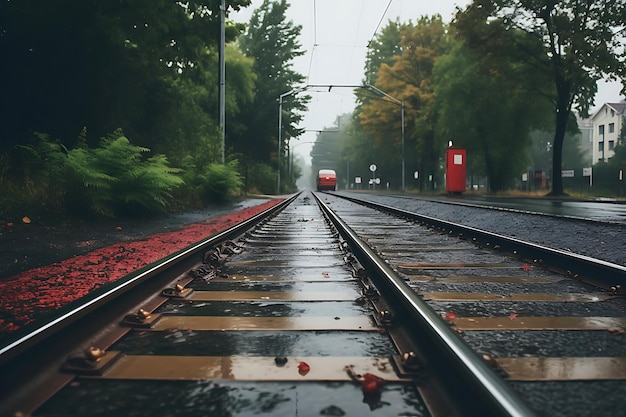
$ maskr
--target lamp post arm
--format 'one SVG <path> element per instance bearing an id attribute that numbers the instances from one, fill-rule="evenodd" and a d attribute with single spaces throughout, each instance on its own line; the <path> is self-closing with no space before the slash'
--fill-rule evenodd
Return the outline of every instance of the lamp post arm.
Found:
<path id="1" fill-rule="evenodd" d="M 392 96 L 378 88 L 374 86 L 369 84 L 364 84 L 362 88 L 371 90 L 387 98 L 391 103 L 399 106 L 401 110 L 401 141 L 402 145 L 401 156 L 401 183 L 402 191 L 405 191 L 405 156 L 404 158 L 405 150 L 405 107 L 403 101 L 396 98 Z"/>
<path id="2" fill-rule="evenodd" d="M 365 84 L 362 88 L 372 90 L 385 97 L 395 104 L 402 107 L 404 103 L 400 100 L 394 97 L 374 86 L 369 84 Z"/>

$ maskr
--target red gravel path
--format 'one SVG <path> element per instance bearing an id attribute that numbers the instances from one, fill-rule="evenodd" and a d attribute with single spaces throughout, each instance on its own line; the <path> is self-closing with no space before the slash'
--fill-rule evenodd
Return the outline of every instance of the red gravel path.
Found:
<path id="1" fill-rule="evenodd" d="M 217 217 L 201 223 L 192 224 L 175 231 L 157 234 L 138 240 L 118 243 L 56 263 L 26 271 L 8 279 L 0 281 L 0 334 L 14 331 L 35 321 L 37 316 L 51 312 L 85 296 L 91 291 L 105 284 L 110 283 L 134 271 L 228 228 L 235 224 L 251 217 L 268 208 L 278 204 L 282 200 L 273 200 L 263 204 L 245 209 L 228 215 Z"/>

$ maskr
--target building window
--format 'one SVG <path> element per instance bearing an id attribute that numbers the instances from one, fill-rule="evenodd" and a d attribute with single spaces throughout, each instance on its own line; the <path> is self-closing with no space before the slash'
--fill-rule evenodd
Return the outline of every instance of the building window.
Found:
<path id="1" fill-rule="evenodd" d="M 602 141 L 598 143 L 598 150 L 599 152 L 603 152 L 604 150 L 604 142 Z"/>
<path id="2" fill-rule="evenodd" d="M 614 133 L 615 131 L 615 124 L 613 123 L 611 123 L 607 126 L 609 126 L 609 133 Z"/>
<path id="3" fill-rule="evenodd" d="M 615 146 L 615 142 L 612 140 L 611 139 L 608 143 L 608 147 L 609 151 L 613 151 Z"/>
<path id="4" fill-rule="evenodd" d="M 615 114 L 614 110 L 611 110 L 611 117 L 614 117 L 615 115 Z"/>
<path id="5" fill-rule="evenodd" d="M 600 135 L 604 135 L 604 125 L 599 125 L 599 133 Z"/>

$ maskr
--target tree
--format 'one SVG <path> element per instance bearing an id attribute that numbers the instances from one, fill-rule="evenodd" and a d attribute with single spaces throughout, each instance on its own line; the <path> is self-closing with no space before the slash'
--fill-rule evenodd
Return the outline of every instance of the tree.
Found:
<path id="1" fill-rule="evenodd" d="M 288 138 L 298 137 L 303 131 L 296 127 L 303 117 L 302 113 L 305 109 L 309 98 L 302 95 L 293 95 L 285 98 L 283 102 L 283 122 L 282 131 L 284 140 L 280 154 L 276 155 L 278 144 L 277 124 L 278 120 L 278 100 L 280 96 L 303 84 L 305 77 L 293 70 L 293 59 L 304 54 L 298 39 L 302 27 L 286 20 L 286 11 L 289 6 L 286 0 L 264 0 L 261 6 L 253 13 L 247 31 L 239 40 L 241 48 L 247 56 L 254 58 L 254 71 L 257 75 L 255 86 L 255 97 L 251 104 L 242 109 L 242 116 L 247 122 L 247 129 L 232 135 L 233 152 L 243 155 L 244 164 L 249 165 L 259 162 L 267 163 L 274 154 L 276 166 L 280 169 L 287 167 L 280 164 L 288 148 Z"/>
<path id="2" fill-rule="evenodd" d="M 397 20 L 393 22 L 391 20 L 372 41 L 368 44 L 365 69 L 365 77 L 367 84 L 375 84 L 380 66 L 384 63 L 388 65 L 393 65 L 396 56 L 400 55 L 402 50 L 401 48 L 402 35 L 401 31 L 407 27 L 407 24 L 402 24 Z"/>
<path id="3" fill-rule="evenodd" d="M 332 169 L 336 171 L 337 175 L 337 189 L 346 187 L 349 183 L 349 177 L 350 173 L 348 167 L 351 161 L 355 161 L 358 157 L 356 154 L 352 153 L 352 149 L 348 150 L 348 145 L 353 136 L 352 114 L 347 113 L 336 117 L 334 125 L 323 129 L 317 136 L 311 152 L 311 176 L 317 179 L 317 174 L 320 169 Z M 369 157 L 362 159 L 358 158 L 362 161 L 370 161 Z"/>
<path id="4" fill-rule="evenodd" d="M 522 63 L 494 59 L 489 56 L 482 56 L 458 43 L 449 53 L 440 59 L 435 68 L 435 90 L 438 103 L 440 135 L 453 140 L 454 145 L 467 148 L 468 171 L 475 175 L 486 175 L 491 193 L 503 191 L 512 185 L 514 179 L 527 169 L 529 163 L 530 131 L 547 123 L 546 114 L 550 104 L 541 93 L 541 89 L 536 90 L 529 86 L 528 67 Z M 540 87 L 544 81 L 538 78 L 533 81 L 535 87 Z"/>
<path id="5" fill-rule="evenodd" d="M 626 3 L 621 0 L 563 0 L 476 0 L 464 11 L 459 11 L 456 17 L 455 27 L 467 45 L 483 53 L 501 57 L 515 58 L 533 64 L 537 73 L 550 75 L 554 87 L 551 96 L 555 117 L 552 170 L 553 174 L 552 195 L 564 194 L 561 173 L 563 144 L 572 107 L 576 106 L 582 115 L 586 115 L 595 95 L 597 81 L 605 76 L 614 79 L 621 78 L 626 88 L 626 52 L 623 46 L 626 17 Z M 518 28 L 528 37 L 541 43 L 542 47 L 539 51 L 524 49 L 529 43 L 505 43 L 512 38 L 505 33 Z"/>
<path id="6" fill-rule="evenodd" d="M 161 120 L 176 103 L 169 102 L 169 95 L 178 80 L 191 77 L 205 69 L 206 50 L 216 50 L 219 39 L 219 0 L 197 0 L 186 2 L 163 0 L 107 0 L 99 1 L 61 0 L 50 2 L 39 0 L 26 0 L 18 2 L 0 2 L 0 53 L 5 61 L 13 64 L 0 66 L 0 86 L 4 109 L 0 116 L 0 138 L 5 148 L 29 140 L 32 131 L 46 132 L 71 147 L 82 130 L 87 127 L 87 140 L 94 146 L 105 133 L 121 128 L 137 142 L 150 147 L 163 136 L 148 131 L 153 122 Z M 250 0 L 229 0 L 226 4 L 234 9 L 250 4 Z M 239 32 L 237 25 L 229 25 L 226 36 L 232 40 Z"/>
<path id="7" fill-rule="evenodd" d="M 172 162 L 179 164 L 190 155 L 196 165 L 206 165 L 221 159 L 221 144 L 217 119 L 218 109 L 218 82 L 217 78 L 218 52 L 208 49 L 193 76 L 182 77 L 171 81 L 168 88 L 154 93 L 159 95 L 150 108 L 152 115 L 159 115 L 156 119 L 147 121 L 143 127 L 144 135 L 151 136 L 154 142 L 153 149 L 158 152 L 167 154 Z M 240 132 L 246 128 L 246 119 L 239 117 L 240 111 L 251 103 L 254 97 L 254 81 L 256 77 L 252 69 L 253 60 L 243 54 L 236 43 L 229 43 L 225 47 L 226 83 L 226 102 L 227 132 Z"/>
<path id="8" fill-rule="evenodd" d="M 434 132 L 434 122 L 435 118 L 432 73 L 436 61 L 448 48 L 446 29 L 440 16 L 420 18 L 415 25 L 411 24 L 403 25 L 400 29 L 401 36 L 400 54 L 393 57 L 392 64 L 382 63 L 379 69 L 375 87 L 394 98 L 378 96 L 375 100 L 370 92 L 360 94 L 361 103 L 357 113 L 361 124 L 366 132 L 374 136 L 379 156 L 397 167 L 402 153 L 401 135 L 402 123 L 400 106 L 396 102 L 400 101 L 405 106 L 405 133 L 404 154 L 411 168 L 419 170 L 422 174 L 421 179 L 435 173 L 438 168 L 438 154 L 435 143 Z M 397 175 L 392 176 L 397 187 L 401 183 L 400 170 L 396 168 Z"/>

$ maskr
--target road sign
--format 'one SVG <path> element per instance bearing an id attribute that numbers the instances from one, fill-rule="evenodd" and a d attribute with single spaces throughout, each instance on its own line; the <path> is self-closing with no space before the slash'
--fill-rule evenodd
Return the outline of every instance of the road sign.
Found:
<path id="1" fill-rule="evenodd" d="M 375 164 L 371 164 L 369 168 L 371 172 L 375 172 L 377 170 L 377 166 Z"/>

